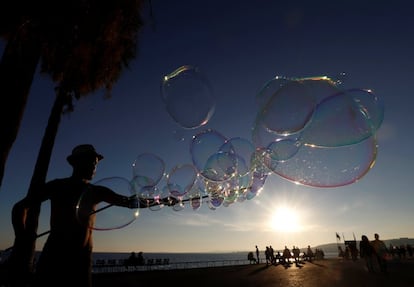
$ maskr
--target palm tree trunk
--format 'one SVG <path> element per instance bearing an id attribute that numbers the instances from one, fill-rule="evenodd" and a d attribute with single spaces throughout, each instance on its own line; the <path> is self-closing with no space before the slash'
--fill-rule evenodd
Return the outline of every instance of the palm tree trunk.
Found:
<path id="1" fill-rule="evenodd" d="M 19 130 L 32 82 L 40 57 L 41 45 L 40 40 L 36 37 L 35 28 L 30 24 L 23 24 L 15 34 L 7 43 L 0 63 L 0 91 L 1 95 L 0 114 L 0 133 L 1 137 L 0 146 L 0 188 L 1 186 L 3 177 L 8 156 Z"/>
<path id="2" fill-rule="evenodd" d="M 20 236 L 16 235 L 11 256 L 11 273 L 14 281 L 31 280 L 27 278 L 33 273 L 33 265 L 35 253 L 36 241 L 36 237 L 38 226 L 38 221 L 41 209 L 40 204 L 30 208 L 27 213 L 25 228 L 24 234 Z M 32 177 L 28 191 L 28 194 L 38 192 L 41 187 L 45 182 L 55 140 L 58 130 L 63 109 L 68 102 L 68 95 L 64 93 L 59 92 L 54 103 L 42 141 L 38 156 Z M 13 209 L 19 206 L 20 202 L 17 202 L 13 208 Z"/>

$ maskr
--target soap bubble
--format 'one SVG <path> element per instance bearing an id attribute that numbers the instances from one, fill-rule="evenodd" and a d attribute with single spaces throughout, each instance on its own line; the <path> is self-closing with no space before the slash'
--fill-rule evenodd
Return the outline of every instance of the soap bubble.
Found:
<path id="1" fill-rule="evenodd" d="M 215 109 L 215 103 L 211 86 L 204 75 L 201 72 L 199 68 L 187 65 L 178 68 L 169 74 L 163 77 L 161 85 L 161 95 L 167 111 L 168 113 L 175 122 L 182 127 L 188 129 L 198 128 L 207 124 L 214 113 Z"/>

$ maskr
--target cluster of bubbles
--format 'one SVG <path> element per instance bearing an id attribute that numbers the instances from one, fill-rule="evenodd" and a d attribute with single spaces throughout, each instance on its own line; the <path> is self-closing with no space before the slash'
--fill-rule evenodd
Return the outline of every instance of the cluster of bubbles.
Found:
<path id="1" fill-rule="evenodd" d="M 257 97 L 260 108 L 258 112 L 253 130 L 252 139 L 256 148 L 264 152 L 264 164 L 274 173 L 292 181 L 308 186 L 321 187 L 337 187 L 353 183 L 364 176 L 373 166 L 376 160 L 377 148 L 376 133 L 382 123 L 384 115 L 384 107 L 382 101 L 371 90 L 354 88 L 345 90 L 340 89 L 340 85 L 327 77 L 295 78 L 276 77 L 265 85 Z"/>
<path id="2" fill-rule="evenodd" d="M 164 160 L 153 153 L 143 153 L 136 158 L 132 166 L 133 180 L 121 178 L 109 178 L 96 183 L 109 186 L 117 191 L 125 190 L 129 196 L 136 196 L 141 199 L 141 207 L 157 210 L 170 205 L 176 212 L 187 206 L 194 210 L 198 210 L 204 202 L 212 210 L 238 202 L 251 199 L 260 193 L 269 175 L 275 174 L 298 184 L 322 188 L 343 186 L 354 182 L 363 177 L 374 165 L 377 152 L 376 132 L 382 124 L 384 113 L 383 102 L 369 89 L 341 89 L 340 84 L 327 77 L 291 78 L 277 76 L 266 83 L 256 97 L 258 109 L 252 129 L 252 139 L 247 139 L 239 137 L 227 138 L 215 129 L 206 129 L 193 135 L 190 145 L 191 163 L 178 165 L 166 173 Z M 162 78 L 161 93 L 167 111 L 173 120 L 183 128 L 190 129 L 200 128 L 208 122 L 214 113 L 215 105 L 211 87 L 197 67 L 183 66 Z M 105 209 L 102 214 L 110 210 L 110 219 L 101 215 L 95 229 L 112 229 L 122 227 L 131 222 L 138 216 L 138 209 L 132 211 Z M 118 222 L 109 227 L 108 222 Z"/>

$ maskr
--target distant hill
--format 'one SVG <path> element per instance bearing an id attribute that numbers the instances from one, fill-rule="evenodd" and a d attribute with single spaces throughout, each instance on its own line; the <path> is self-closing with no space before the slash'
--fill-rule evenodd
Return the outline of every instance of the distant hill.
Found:
<path id="1" fill-rule="evenodd" d="M 391 245 L 396 246 L 406 245 L 410 245 L 414 247 L 414 238 L 399 238 L 395 239 L 387 239 L 383 240 L 387 247 Z M 326 244 L 320 245 L 313 247 L 313 249 L 316 248 L 321 249 L 325 252 L 337 252 L 338 250 L 338 243 L 330 243 Z M 342 240 L 340 243 L 339 241 L 339 245 L 343 248 L 346 246 Z M 357 240 L 358 245 L 359 247 L 359 241 L 361 240 Z"/>

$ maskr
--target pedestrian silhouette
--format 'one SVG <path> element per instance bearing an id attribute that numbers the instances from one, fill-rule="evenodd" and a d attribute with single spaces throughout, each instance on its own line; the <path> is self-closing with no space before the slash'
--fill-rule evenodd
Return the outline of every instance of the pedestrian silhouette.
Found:
<path id="1" fill-rule="evenodd" d="M 255 249 L 256 247 L 256 252 L 257 264 L 259 264 L 260 263 L 259 252 L 258 246 L 256 244 Z"/>
<path id="2" fill-rule="evenodd" d="M 255 263 L 256 263 L 257 260 L 256 259 L 254 256 L 253 252 L 249 251 L 251 252 L 248 252 L 248 259 L 250 264 Z"/>
<path id="3" fill-rule="evenodd" d="M 379 236 L 376 232 L 374 235 L 375 238 L 371 243 L 373 247 L 380 270 L 382 273 L 386 273 L 387 271 L 387 264 L 386 257 L 388 253 L 386 246 L 383 241 L 379 239 Z"/>
<path id="4" fill-rule="evenodd" d="M 361 238 L 360 244 L 359 246 L 360 258 L 364 259 L 366 266 L 369 272 L 374 272 L 373 265 L 373 261 L 374 249 L 371 243 L 366 235 L 362 235 Z"/>

